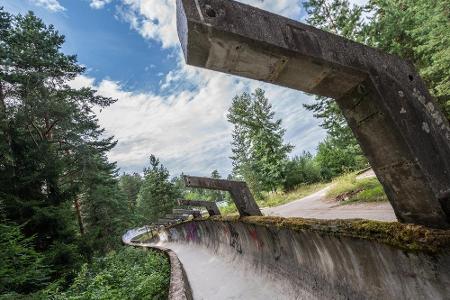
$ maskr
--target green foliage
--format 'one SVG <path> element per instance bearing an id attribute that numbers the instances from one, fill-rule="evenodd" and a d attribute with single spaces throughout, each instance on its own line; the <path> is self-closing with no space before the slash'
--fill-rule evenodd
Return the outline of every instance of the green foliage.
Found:
<path id="1" fill-rule="evenodd" d="M 361 156 L 362 152 L 340 109 L 334 99 L 317 96 L 314 104 L 305 104 L 304 107 L 313 112 L 315 117 L 321 119 L 321 127 L 327 130 L 328 135 L 328 139 L 320 145 L 318 150 L 327 152 L 321 159 L 323 168 L 322 175 L 324 179 L 328 179 L 341 173 L 338 169 L 356 169 L 360 166 L 350 164 L 349 158 L 352 154 L 356 156 Z M 362 16 L 368 9 L 355 5 L 351 6 L 348 0 L 311 0 L 303 2 L 308 13 L 307 22 L 312 25 L 322 29 L 360 42 L 364 42 L 363 32 L 366 28 Z M 342 168 L 337 161 L 343 162 Z M 343 160 L 340 156 L 342 154 L 346 156 Z M 332 162 L 336 159 L 336 163 Z"/>
<path id="2" fill-rule="evenodd" d="M 412 61 L 427 84 L 431 92 L 437 99 L 448 119 L 450 119 L 450 33 L 450 22 L 448 2 L 441 0 L 371 0 L 367 8 L 371 11 L 372 16 L 363 36 L 368 44 Z"/>
<path id="3" fill-rule="evenodd" d="M 340 197 L 343 205 L 344 204 L 360 202 L 382 202 L 388 200 L 386 195 L 382 186 L 376 177 L 369 178 L 357 179 L 356 173 L 349 173 L 333 179 L 332 186 L 327 193 L 327 197 L 334 198 Z"/>
<path id="4" fill-rule="evenodd" d="M 367 166 L 367 161 L 363 155 L 361 154 L 359 146 L 351 144 L 343 145 L 337 140 L 329 137 L 319 144 L 316 159 L 317 162 L 320 166 L 321 177 L 325 180 L 329 180 L 334 177 L 346 172 L 361 169 Z"/>
<path id="5" fill-rule="evenodd" d="M 309 0 L 304 2 L 305 7 L 308 13 L 307 22 L 312 25 L 359 42 L 365 43 L 406 59 L 412 61 L 427 84 L 431 92 L 436 98 L 446 116 L 450 119 L 450 47 L 450 26 L 448 6 L 445 0 L 371 0 L 367 6 L 352 5 L 346 0 Z M 322 97 L 317 97 L 317 102 L 311 105 L 305 105 L 306 108 L 314 112 L 314 115 L 322 120 L 322 125 L 331 137 L 349 145 L 357 145 L 338 106 L 334 100 Z"/>
<path id="6" fill-rule="evenodd" d="M 283 184 L 284 190 L 289 191 L 293 189 L 297 186 L 301 184 L 309 184 L 318 182 L 322 180 L 320 166 L 314 158 L 309 152 L 303 152 L 302 156 L 297 156 L 287 162 L 286 169 L 285 179 Z"/>
<path id="7" fill-rule="evenodd" d="M 84 227 L 86 232 L 84 236 L 85 241 L 91 247 L 93 251 L 103 254 L 108 252 L 120 246 L 120 237 L 124 230 L 131 225 L 130 218 L 131 212 L 128 208 L 127 203 L 126 196 L 119 188 L 118 181 L 115 177 L 116 173 L 116 169 L 115 164 L 108 163 L 105 157 L 98 157 L 92 160 L 89 166 L 89 171 L 84 174 L 86 182 L 81 199 Z"/>
<path id="8" fill-rule="evenodd" d="M 120 175 L 119 183 L 119 187 L 122 192 L 126 195 L 127 199 L 128 206 L 130 211 L 134 212 L 136 206 L 138 193 L 142 185 L 142 180 L 141 176 L 137 173 L 130 174 L 126 174 L 124 173 L 121 177 Z"/>
<path id="9" fill-rule="evenodd" d="M 294 148 L 288 144 L 283 144 L 283 136 L 285 131 L 281 126 L 281 120 L 274 120 L 274 113 L 263 90 L 257 88 L 253 94 L 244 93 L 234 98 L 227 116 L 229 122 L 234 125 L 232 147 L 233 170 L 234 174 L 244 179 L 249 185 L 254 194 L 258 197 L 262 191 L 274 190 L 283 183 L 286 162 L 288 153 Z"/>
<path id="10" fill-rule="evenodd" d="M 316 192 L 323 188 L 328 184 L 324 183 L 313 183 L 311 184 L 302 184 L 298 185 L 292 190 L 286 192 L 280 191 L 269 193 L 267 193 L 263 199 L 256 201 L 260 207 L 272 207 L 281 205 L 300 199 Z"/>
<path id="11" fill-rule="evenodd" d="M 95 258 L 91 264 L 85 264 L 68 290 L 60 294 L 53 295 L 54 299 L 86 300 L 103 299 L 107 300 L 112 299 L 167 299 L 170 274 L 170 265 L 167 258 L 163 254 L 152 251 L 145 251 L 128 247 L 99 258 Z"/>
<path id="12" fill-rule="evenodd" d="M 265 207 L 272 207 L 281 205 L 300 199 L 318 191 L 326 187 L 327 183 L 314 183 L 312 184 L 302 184 L 298 185 L 293 189 L 289 191 L 285 191 L 267 192 L 263 193 L 262 198 L 255 200 L 260 208 Z M 237 209 L 233 202 L 229 202 L 226 206 L 220 207 L 221 214 L 225 216 L 238 215 Z"/>
<path id="13" fill-rule="evenodd" d="M 95 90 L 88 88 L 75 89 L 69 86 L 68 82 L 84 72 L 84 68 L 77 63 L 76 56 L 64 54 L 61 50 L 65 39 L 52 25 L 47 26 L 32 13 L 14 16 L 0 8 L 0 198 L 4 206 L 5 218 L 16 224 L 24 224 L 20 229 L 26 240 L 33 238 L 34 249 L 45 265 L 49 266 L 50 273 L 36 274 L 35 282 L 41 282 L 49 274 L 51 280 L 60 279 L 69 281 L 83 261 L 82 253 L 87 258 L 97 251 L 104 252 L 118 245 L 119 231 L 125 228 L 122 206 L 127 202 L 117 188 L 115 165 L 107 162 L 106 154 L 115 144 L 112 137 L 105 137 L 104 129 L 100 128 L 94 112 L 95 107 L 105 108 L 116 101 L 114 99 L 98 96 Z"/>
<path id="14" fill-rule="evenodd" d="M 236 205 L 235 206 L 234 202 L 230 202 L 223 206 L 219 207 L 219 209 L 221 213 L 221 215 L 225 216 L 230 215 L 239 215 Z"/>
<path id="15" fill-rule="evenodd" d="M 150 164 L 149 168 L 144 169 L 144 179 L 138 195 L 137 204 L 138 213 L 145 221 L 154 221 L 168 213 L 175 207 L 177 198 L 181 197 L 181 192 L 174 183 L 169 180 L 169 172 L 154 155 L 150 155 Z"/>
<path id="16" fill-rule="evenodd" d="M 22 234 L 20 226 L 11 224 L 7 224 L 2 221 L 0 224 L 0 250 L 0 298 L 6 294 L 18 291 L 24 293 L 28 293 L 42 287 L 49 278 L 50 270 L 45 264 L 43 255 L 35 251 L 33 247 L 33 238 L 27 238 Z"/>

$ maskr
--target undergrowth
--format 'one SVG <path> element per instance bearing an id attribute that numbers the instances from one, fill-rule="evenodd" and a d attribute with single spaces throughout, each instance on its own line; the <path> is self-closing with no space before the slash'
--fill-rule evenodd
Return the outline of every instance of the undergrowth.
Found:
<path id="1" fill-rule="evenodd" d="M 23 298 L 12 295 L 9 299 L 29 299 L 80 300 L 106 300 L 151 299 L 156 300 L 163 299 L 167 300 L 170 276 L 170 264 L 168 259 L 164 254 L 151 250 L 147 251 L 140 249 L 136 249 L 129 247 L 125 247 L 118 251 L 111 253 L 104 257 L 94 258 L 92 262 L 84 265 L 68 289 L 61 291 L 61 287 L 55 284 L 42 291 L 27 298 Z"/>
<path id="2" fill-rule="evenodd" d="M 327 193 L 327 197 L 335 199 L 341 202 L 341 204 L 346 204 L 362 202 L 379 202 L 388 201 L 387 197 L 382 186 L 376 177 L 360 179 L 357 179 L 356 173 L 351 173 L 335 178 L 331 187 Z"/>

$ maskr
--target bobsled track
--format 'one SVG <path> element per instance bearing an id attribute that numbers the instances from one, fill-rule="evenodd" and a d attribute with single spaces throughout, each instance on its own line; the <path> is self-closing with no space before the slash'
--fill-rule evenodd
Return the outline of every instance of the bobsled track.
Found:
<path id="1" fill-rule="evenodd" d="M 415 225 L 406 225 L 395 222 L 384 222 L 360 220 L 321 220 L 273 217 L 253 217 L 233 218 L 211 217 L 188 221 L 162 228 L 146 242 L 133 242 L 134 238 L 146 232 L 145 228 L 128 231 L 123 237 L 123 242 L 133 246 L 156 248 L 168 253 L 172 266 L 170 299 L 257 299 L 450 299 L 450 231 L 431 229 Z"/>
<path id="2" fill-rule="evenodd" d="M 399 223 L 362 220 L 322 220 L 263 216 L 245 182 L 184 176 L 186 187 L 228 191 L 241 217 L 223 219 L 215 202 L 180 199 L 178 208 L 152 225 L 151 234 L 141 238 L 147 228 L 128 231 L 123 237 L 124 244 L 154 248 L 167 254 L 172 265 L 169 299 L 450 299 L 450 126 L 412 64 L 397 57 L 301 23 L 232 0 L 177 0 L 177 30 L 186 64 L 265 82 L 335 99 L 385 191 Z M 302 208 L 293 203 L 264 213 L 323 218 L 335 218 L 337 209 L 317 207 L 311 197 Z M 185 207 L 205 207 L 210 217 L 204 218 L 200 211 L 190 210 Z M 361 217 L 379 219 L 375 212 L 369 209 Z M 354 212 L 340 208 L 339 212 L 354 218 Z"/>

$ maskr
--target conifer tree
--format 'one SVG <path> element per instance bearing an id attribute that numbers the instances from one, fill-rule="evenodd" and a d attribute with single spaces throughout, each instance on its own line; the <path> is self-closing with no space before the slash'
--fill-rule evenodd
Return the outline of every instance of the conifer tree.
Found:
<path id="1" fill-rule="evenodd" d="M 34 242 L 36 250 L 44 254 L 45 263 L 53 268 L 53 278 L 64 276 L 72 272 L 80 262 L 79 237 L 76 224 L 77 220 L 72 204 L 85 189 L 95 181 L 92 177 L 87 183 L 85 173 L 94 157 L 103 157 L 115 144 L 112 137 L 104 137 L 104 130 L 100 128 L 92 107 L 105 107 L 111 105 L 115 100 L 97 95 L 95 91 L 89 88 L 74 89 L 69 86 L 68 82 L 84 72 L 84 67 L 77 64 L 76 56 L 64 54 L 61 50 L 65 38 L 51 25 L 47 26 L 31 12 L 25 15 L 12 16 L 0 9 L 0 147 L 0 198 L 4 205 L 6 219 L 16 224 L 24 224 L 22 228 L 23 234 L 27 237 L 35 236 Z M 79 216 L 86 218 L 86 212 Z"/>
<path id="2" fill-rule="evenodd" d="M 274 120 L 274 113 L 271 105 L 265 96 L 265 92 L 261 89 L 256 89 L 252 94 L 244 93 L 234 98 L 228 114 L 228 121 L 234 125 L 232 147 L 233 172 L 245 179 L 255 194 L 258 196 L 261 190 L 268 191 L 272 191 L 281 185 L 283 181 L 286 163 L 289 153 L 293 148 L 292 146 L 283 142 L 283 138 L 285 131 L 281 125 L 281 119 Z"/>
<path id="3" fill-rule="evenodd" d="M 170 176 L 169 172 L 160 162 L 158 158 L 152 154 L 149 159 L 149 167 L 144 169 L 144 179 L 138 195 L 137 204 L 137 210 L 142 219 L 147 222 L 155 222 L 159 218 L 170 212 L 175 207 L 177 198 L 181 196 L 180 190 L 176 188 L 175 184 L 170 181 Z"/>

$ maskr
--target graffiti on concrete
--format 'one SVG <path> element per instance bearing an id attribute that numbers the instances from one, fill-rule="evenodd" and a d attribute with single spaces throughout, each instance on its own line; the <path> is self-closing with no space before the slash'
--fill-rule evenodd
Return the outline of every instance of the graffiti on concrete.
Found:
<path id="1" fill-rule="evenodd" d="M 170 228 L 169 231 L 170 240 L 172 241 L 176 241 L 179 240 L 179 235 L 178 230 L 174 228 Z"/>
<path id="2" fill-rule="evenodd" d="M 255 228 L 251 228 L 250 230 L 249 228 L 249 234 L 251 238 L 255 243 L 257 249 L 259 250 L 263 247 L 264 243 L 259 237 L 256 229 Z"/>
<path id="3" fill-rule="evenodd" d="M 234 248 L 240 254 L 242 254 L 242 249 L 239 237 L 239 233 L 231 226 L 229 227 L 230 233 L 230 246 Z"/>
<path id="4" fill-rule="evenodd" d="M 186 227 L 186 240 L 189 241 L 197 242 L 199 239 L 199 235 L 198 231 L 197 224 L 196 222 L 190 222 L 192 223 L 188 223 Z"/>

